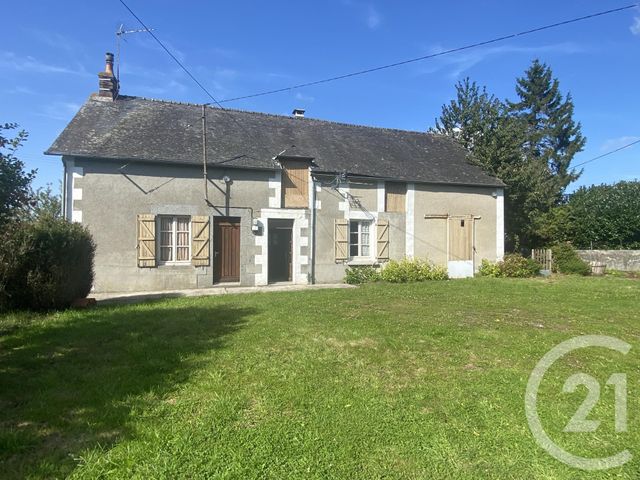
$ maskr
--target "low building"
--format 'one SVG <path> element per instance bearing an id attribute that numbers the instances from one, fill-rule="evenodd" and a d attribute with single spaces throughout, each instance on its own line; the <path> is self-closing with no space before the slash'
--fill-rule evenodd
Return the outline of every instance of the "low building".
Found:
<path id="1" fill-rule="evenodd" d="M 112 57 L 108 53 L 106 70 L 100 73 L 100 92 L 91 96 L 46 153 L 62 156 L 64 171 L 64 216 L 87 226 L 97 243 L 94 291 L 143 291 L 205 287 L 217 284 L 264 285 L 275 282 L 310 283 L 341 282 L 349 265 L 380 265 L 392 258 L 419 257 L 447 267 L 451 277 L 471 276 L 483 258 L 495 261 L 503 256 L 504 244 L 503 183 L 469 162 L 466 151 L 449 138 L 428 133 L 358 126 L 308 118 L 298 109 L 291 117 L 119 95 L 119 85 L 112 72 Z"/>

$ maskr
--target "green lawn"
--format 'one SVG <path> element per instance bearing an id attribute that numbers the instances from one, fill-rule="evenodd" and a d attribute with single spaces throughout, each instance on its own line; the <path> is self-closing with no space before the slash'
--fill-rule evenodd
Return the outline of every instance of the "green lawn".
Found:
<path id="1" fill-rule="evenodd" d="M 476 279 L 406 285 L 377 284 L 351 289 L 173 299 L 144 304 L 59 313 L 46 316 L 16 315 L 0 319 L 0 476 L 4 478 L 274 478 L 434 478 L 640 478 L 640 442 L 640 280 L 618 278 L 555 278 L 547 280 Z M 581 334 L 610 334 L 634 345 L 626 357 L 603 349 L 584 350 L 567 356 L 546 375 L 539 398 L 540 415 L 549 434 L 566 449 L 585 456 L 606 456 L 628 447 L 637 457 L 622 468 L 596 473 L 583 472 L 561 464 L 535 444 L 524 414 L 524 393 L 529 374 L 542 355 L 559 342 Z M 583 388 L 574 393 L 561 393 L 564 380 L 575 372 L 590 372 L 603 384 L 601 400 L 591 415 L 603 421 L 596 434 L 566 434 L 562 429 L 586 396 Z M 613 427 L 613 390 L 603 385 L 612 372 L 628 373 L 629 433 L 616 434 Z"/>

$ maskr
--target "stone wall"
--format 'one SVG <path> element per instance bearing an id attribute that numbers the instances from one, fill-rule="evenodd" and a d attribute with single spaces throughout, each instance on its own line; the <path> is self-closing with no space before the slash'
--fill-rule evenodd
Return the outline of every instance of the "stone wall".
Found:
<path id="1" fill-rule="evenodd" d="M 592 262 L 593 261 L 606 264 L 607 269 L 611 270 L 634 271 L 640 271 L 640 250 L 578 250 L 579 257 L 588 262 Z"/>

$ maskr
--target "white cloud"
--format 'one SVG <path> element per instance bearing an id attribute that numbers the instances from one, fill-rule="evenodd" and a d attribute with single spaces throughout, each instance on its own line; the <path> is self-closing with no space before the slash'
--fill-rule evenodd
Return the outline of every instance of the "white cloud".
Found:
<path id="1" fill-rule="evenodd" d="M 307 95 L 304 94 L 300 92 L 296 92 L 295 97 L 295 99 L 300 101 L 302 102 L 311 103 L 315 101 L 315 97 Z"/>
<path id="2" fill-rule="evenodd" d="M 454 79 L 458 77 L 469 69 L 491 57 L 497 57 L 505 55 L 522 54 L 532 55 L 544 53 L 565 54 L 574 54 L 587 52 L 585 48 L 573 42 L 565 42 L 561 43 L 535 46 L 521 46 L 508 44 L 483 48 L 471 49 L 467 51 L 445 55 L 428 60 L 429 64 L 420 68 L 419 74 L 429 74 L 444 70 L 449 70 L 447 76 Z M 435 45 L 428 49 L 429 54 L 435 54 L 447 51 L 449 49 L 440 45 Z"/>
<path id="3" fill-rule="evenodd" d="M 90 75 L 81 64 L 74 67 L 51 64 L 40 61 L 31 56 L 19 56 L 12 52 L 0 52 L 0 70 L 4 69 L 23 72 L 50 74 L 68 74 L 84 76 Z"/>
<path id="4" fill-rule="evenodd" d="M 380 24 L 382 20 L 381 16 L 378 12 L 373 5 L 368 5 L 366 8 L 366 23 L 369 28 L 373 29 L 377 28 Z"/>
<path id="5" fill-rule="evenodd" d="M 640 136 L 623 136 L 621 137 L 609 139 L 604 142 L 600 148 L 600 152 L 606 152 L 610 151 L 615 150 L 635 141 L 640 140 Z"/>
<path id="6" fill-rule="evenodd" d="M 640 16 L 636 16 L 635 18 L 634 16 L 634 23 L 631 25 L 630 30 L 634 35 L 640 35 Z"/>
<path id="7" fill-rule="evenodd" d="M 62 101 L 56 101 L 47 105 L 39 112 L 36 115 L 59 121 L 69 121 L 78 111 L 82 106 L 78 103 Z"/>

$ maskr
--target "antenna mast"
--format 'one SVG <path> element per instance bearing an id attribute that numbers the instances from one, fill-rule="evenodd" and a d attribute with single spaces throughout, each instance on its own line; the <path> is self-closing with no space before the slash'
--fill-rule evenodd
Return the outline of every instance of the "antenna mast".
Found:
<path id="1" fill-rule="evenodd" d="M 120 80 L 119 69 L 120 65 L 120 61 L 121 51 L 120 42 L 121 38 L 126 41 L 124 37 L 126 35 L 133 34 L 137 33 L 150 32 L 154 30 L 153 28 L 149 29 L 145 28 L 144 29 L 124 30 L 124 24 L 121 24 L 118 29 L 115 33 L 116 37 L 116 77 L 118 81 Z"/>

